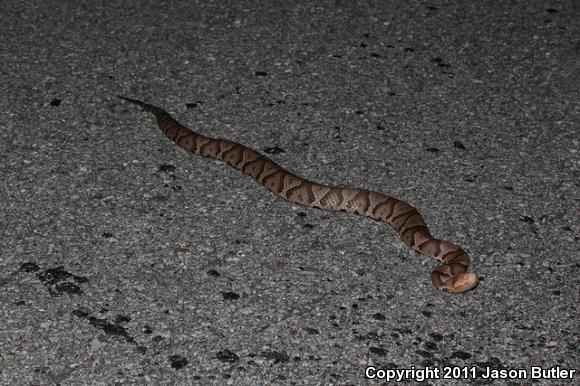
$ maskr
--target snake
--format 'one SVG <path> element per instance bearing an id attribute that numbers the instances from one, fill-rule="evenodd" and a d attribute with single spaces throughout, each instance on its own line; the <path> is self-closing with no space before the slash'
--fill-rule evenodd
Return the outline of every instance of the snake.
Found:
<path id="1" fill-rule="evenodd" d="M 298 205 L 330 211 L 338 211 L 357 214 L 386 223 L 392 226 L 406 246 L 413 250 L 440 262 L 431 275 L 431 279 L 436 288 L 448 293 L 458 294 L 468 291 L 476 287 L 479 281 L 476 273 L 467 271 L 471 259 L 462 248 L 452 243 L 434 238 L 419 211 L 406 202 L 384 194 L 364 189 L 332 186 L 317 183 L 293 174 L 262 154 L 242 144 L 225 139 L 208 137 L 193 131 L 177 121 L 166 111 L 159 107 L 134 99 L 118 95 L 119 98 L 138 106 L 154 115 L 160 129 L 166 137 L 181 147 L 194 154 L 222 161 L 252 177 L 278 197 Z"/>

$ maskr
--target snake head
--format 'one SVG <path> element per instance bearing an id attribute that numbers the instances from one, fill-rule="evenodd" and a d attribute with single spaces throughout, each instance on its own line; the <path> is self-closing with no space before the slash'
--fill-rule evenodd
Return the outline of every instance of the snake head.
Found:
<path id="1" fill-rule="evenodd" d="M 436 287 L 445 292 L 456 294 L 466 292 L 476 287 L 479 281 L 477 274 L 473 272 L 464 273 L 466 272 L 451 274 L 451 267 L 447 265 L 443 265 L 436 268 L 431 274 L 432 281 Z"/>
<path id="2" fill-rule="evenodd" d="M 462 293 L 470 290 L 474 288 L 478 285 L 479 280 L 477 274 L 473 272 L 464 273 L 459 275 L 451 280 L 451 284 L 450 285 L 451 289 L 450 293 Z"/>

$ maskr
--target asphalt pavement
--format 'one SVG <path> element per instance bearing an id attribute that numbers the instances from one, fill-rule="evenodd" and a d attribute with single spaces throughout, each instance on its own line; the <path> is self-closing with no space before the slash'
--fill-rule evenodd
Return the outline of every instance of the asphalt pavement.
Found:
<path id="1" fill-rule="evenodd" d="M 579 385 L 580 322 L 580 8 L 577 1 L 155 1 L 1 1 L 0 8 L 0 230 L 0 385 L 368 385 L 392 383 L 431 385 Z M 430 275 L 437 262 L 409 250 L 388 225 L 358 216 L 305 208 L 280 200 L 247 176 L 217 161 L 191 155 L 162 136 L 151 115 L 115 97 L 119 94 L 162 106 L 184 124 L 205 135 L 230 139 L 258 150 L 298 175 L 321 183 L 368 188 L 405 200 L 420 210 L 435 236 L 462 246 L 472 258 L 471 270 L 480 274 L 480 286 L 459 296 L 443 293 L 431 284 Z"/>

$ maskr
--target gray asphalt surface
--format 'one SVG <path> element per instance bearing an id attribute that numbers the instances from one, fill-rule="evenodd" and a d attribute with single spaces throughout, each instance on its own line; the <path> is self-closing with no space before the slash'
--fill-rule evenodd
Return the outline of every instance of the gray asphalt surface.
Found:
<path id="1" fill-rule="evenodd" d="M 366 368 L 370 375 L 408 369 L 404 384 L 416 384 L 426 375 L 423 385 L 466 384 L 552 385 L 578 384 L 579 359 L 580 125 L 580 13 L 577 1 L 371 1 L 277 2 L 103 1 L 1 1 L 0 80 L 0 379 L 1 385 L 266 385 L 381 385 L 386 379 L 365 379 Z M 408 250 L 388 225 L 357 216 L 305 209 L 278 199 L 248 177 L 220 163 L 188 154 L 162 136 L 150 115 L 114 97 L 118 93 L 163 106 L 185 124 L 205 134 L 239 141 L 263 152 L 288 169 L 315 181 L 377 190 L 408 201 L 420 210 L 436 236 L 464 246 L 482 280 L 476 289 L 460 296 L 439 292 L 429 280 L 436 262 Z M 493 371 L 513 379 L 486 379 L 487 370 Z"/>

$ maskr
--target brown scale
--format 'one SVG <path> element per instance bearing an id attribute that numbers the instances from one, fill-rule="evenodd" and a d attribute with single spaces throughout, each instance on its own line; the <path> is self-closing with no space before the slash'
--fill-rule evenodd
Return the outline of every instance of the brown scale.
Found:
<path id="1" fill-rule="evenodd" d="M 469 265 L 469 258 L 462 248 L 450 243 L 433 238 L 419 212 L 409 204 L 383 194 L 362 189 L 334 187 L 317 184 L 292 174 L 266 157 L 241 144 L 227 140 L 205 137 L 188 129 L 175 120 L 165 111 L 158 107 L 133 99 L 120 96 L 118 97 L 137 105 L 154 114 L 161 130 L 168 138 L 192 153 L 221 160 L 251 176 L 279 197 L 300 205 L 332 211 L 343 211 L 360 214 L 381 221 L 388 222 L 399 234 L 404 243 L 410 248 L 420 253 L 438 260 L 442 264 L 435 269 L 431 275 L 432 281 L 437 288 L 450 293 L 462 293 L 475 287 L 478 283 L 477 273 L 466 272 Z"/>

